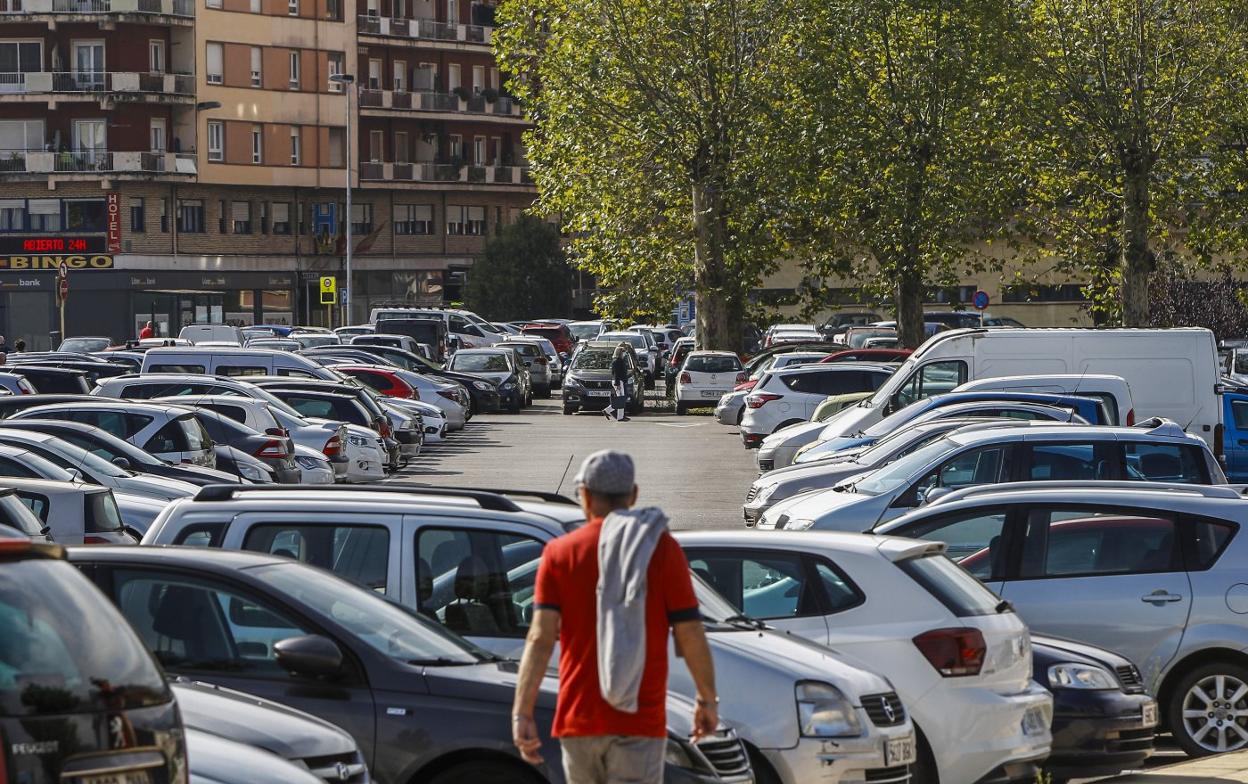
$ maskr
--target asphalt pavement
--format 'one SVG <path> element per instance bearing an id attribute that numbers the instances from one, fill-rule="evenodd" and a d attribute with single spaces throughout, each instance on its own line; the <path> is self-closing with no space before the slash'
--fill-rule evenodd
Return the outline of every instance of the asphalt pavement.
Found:
<path id="1" fill-rule="evenodd" d="M 609 447 L 630 453 L 637 464 L 640 505 L 659 505 L 669 516 L 673 529 L 742 527 L 741 508 L 745 492 L 758 473 L 754 453 L 743 448 L 736 428 L 719 425 L 712 416 L 701 414 L 676 416 L 658 393 L 651 393 L 646 412 L 621 423 L 609 421 L 598 412 L 563 416 L 558 393 L 550 400 L 534 400 L 534 405 L 518 414 L 497 413 L 475 416 L 461 432 L 452 434 L 444 446 L 431 445 L 393 481 L 410 481 L 459 487 L 518 489 L 573 494 L 573 477 L 583 458 L 595 451 Z"/>

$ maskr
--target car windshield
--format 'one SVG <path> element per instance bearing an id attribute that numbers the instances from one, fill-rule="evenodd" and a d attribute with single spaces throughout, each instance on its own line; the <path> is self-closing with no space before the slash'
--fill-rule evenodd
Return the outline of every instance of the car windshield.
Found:
<path id="1" fill-rule="evenodd" d="M 69 352 L 78 353 L 87 353 L 101 351 L 107 348 L 111 343 L 110 339 L 102 337 L 71 337 L 62 342 L 57 352 L 67 353 Z"/>
<path id="2" fill-rule="evenodd" d="M 504 356 L 496 353 L 480 354 L 471 354 L 460 352 L 452 356 L 451 367 L 455 371 L 478 372 L 508 372 L 509 368 Z"/>
<path id="3" fill-rule="evenodd" d="M 371 591 L 317 569 L 294 563 L 283 563 L 249 568 L 249 572 L 267 585 L 288 596 L 294 597 L 353 633 L 364 643 L 392 659 L 412 664 L 473 664 L 483 659 L 475 647 L 435 622 L 423 619 Z"/>
<path id="4" fill-rule="evenodd" d="M 29 536 L 41 536 L 44 529 L 44 522 L 15 493 L 9 492 L 0 496 L 0 525 L 6 525 L 16 529 Z"/>
<path id="5" fill-rule="evenodd" d="M 164 677 L 148 652 L 108 600 L 75 567 L 58 560 L 33 559 L 6 563 L 0 569 L 0 662 L 0 716 L 25 717 L 122 710 L 166 703 L 171 699 Z"/>
<path id="6" fill-rule="evenodd" d="M 576 356 L 571 366 L 571 370 L 610 370 L 613 359 L 613 352 L 609 350 L 581 350 Z"/>
<path id="7" fill-rule="evenodd" d="M 644 351 L 649 348 L 644 336 L 637 333 L 629 332 L 627 333 L 608 333 L 600 339 L 616 343 L 621 342 L 627 342 L 635 348 Z"/>
<path id="8" fill-rule="evenodd" d="M 598 323 L 586 323 L 582 324 L 574 323 L 566 325 L 576 340 L 591 340 L 597 337 L 601 332 L 601 325 Z"/>
<path id="9" fill-rule="evenodd" d="M 947 439 L 944 438 L 913 452 L 884 467 L 861 480 L 853 487 L 856 492 L 867 495 L 881 495 L 894 491 L 909 481 L 914 475 L 942 457 L 956 450 L 958 445 Z"/>
<path id="10" fill-rule="evenodd" d="M 687 359 L 684 370 L 691 372 L 710 373 L 734 373 L 740 370 L 741 366 L 739 360 L 734 356 L 720 356 L 716 355 L 704 356 L 693 355 Z"/>

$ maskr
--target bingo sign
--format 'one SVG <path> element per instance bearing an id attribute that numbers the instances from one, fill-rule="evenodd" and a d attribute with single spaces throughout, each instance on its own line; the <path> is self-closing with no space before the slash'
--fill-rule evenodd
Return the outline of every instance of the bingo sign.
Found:
<path id="1" fill-rule="evenodd" d="M 116 191 L 109 191 L 106 195 L 107 247 L 108 254 L 121 253 L 122 231 L 122 225 L 119 195 Z"/>
<path id="2" fill-rule="evenodd" d="M 982 312 L 988 308 L 990 303 L 990 298 L 987 292 L 978 289 L 973 296 L 972 300 L 972 304 L 974 308 Z"/>

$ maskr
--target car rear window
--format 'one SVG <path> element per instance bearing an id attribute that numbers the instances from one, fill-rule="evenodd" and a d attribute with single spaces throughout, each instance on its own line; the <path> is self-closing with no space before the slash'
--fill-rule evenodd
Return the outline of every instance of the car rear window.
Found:
<path id="1" fill-rule="evenodd" d="M 205 367 L 201 365 L 171 364 L 153 364 L 144 372 L 153 373 L 163 373 L 196 374 L 201 375 L 205 373 Z"/>
<path id="2" fill-rule="evenodd" d="M 26 717 L 57 714 L 114 711 L 166 703 L 171 699 L 168 688 L 153 659 L 108 600 L 76 568 L 60 560 L 34 559 L 4 563 L 0 570 L 0 665 L 0 717 Z"/>
<path id="3" fill-rule="evenodd" d="M 999 598 L 985 587 L 969 573 L 941 553 L 898 562 L 897 566 L 912 579 L 936 598 L 958 617 L 969 617 L 995 614 L 1000 603 Z"/>
<path id="4" fill-rule="evenodd" d="M 85 533 L 94 533 L 116 532 L 122 530 L 123 524 L 119 510 L 112 492 L 106 492 L 86 493 L 85 510 Z"/>
<path id="5" fill-rule="evenodd" d="M 29 536 L 40 536 L 47 520 L 47 500 L 45 496 L 34 494 L 29 504 L 15 493 L 8 493 L 0 496 L 0 524 L 7 525 L 20 531 Z"/>
<path id="6" fill-rule="evenodd" d="M 219 375 L 230 377 L 248 376 L 253 375 L 259 376 L 264 375 L 268 375 L 270 372 L 268 368 L 257 366 L 233 365 L 223 365 L 217 366 L 216 373 Z"/>
<path id="7" fill-rule="evenodd" d="M 607 370 L 611 368 L 613 357 L 613 352 L 608 350 L 581 350 L 576 356 L 572 364 L 572 370 Z"/>
<path id="8" fill-rule="evenodd" d="M 557 328 L 550 328 L 544 327 L 538 328 L 526 327 L 521 330 L 522 334 L 528 335 L 530 334 L 544 337 L 553 341 L 563 337 L 563 331 Z"/>
<path id="9" fill-rule="evenodd" d="M 686 362 L 684 369 L 690 372 L 715 373 L 737 373 L 741 368 L 741 364 L 735 356 L 691 356 Z"/>

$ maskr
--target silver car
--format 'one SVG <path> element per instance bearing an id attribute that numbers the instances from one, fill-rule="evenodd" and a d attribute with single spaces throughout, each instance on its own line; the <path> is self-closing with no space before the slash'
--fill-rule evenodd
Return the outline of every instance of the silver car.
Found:
<path id="1" fill-rule="evenodd" d="M 1139 664 L 1148 690 L 1159 697 L 1161 719 L 1184 750 L 1197 756 L 1248 748 L 1248 623 L 1248 535 L 1248 503 L 1234 488 L 1131 482 L 1044 482 L 976 488 L 955 493 L 880 528 L 876 532 L 948 542 L 950 555 L 1011 604 L 1033 631 L 1106 647 Z"/>
<path id="2" fill-rule="evenodd" d="M 177 406 L 115 401 L 94 403 L 69 403 L 31 408 L 14 415 L 14 419 L 25 418 L 70 420 L 93 425 L 124 439 L 161 459 L 174 464 L 185 463 L 214 468 L 216 462 L 212 440 L 191 409 Z"/>
<path id="3" fill-rule="evenodd" d="M 502 344 L 516 350 L 521 356 L 525 366 L 529 372 L 534 396 L 547 399 L 551 397 L 554 381 L 551 372 L 550 360 L 546 355 L 541 346 L 534 341 L 509 335 L 505 337 Z"/>

